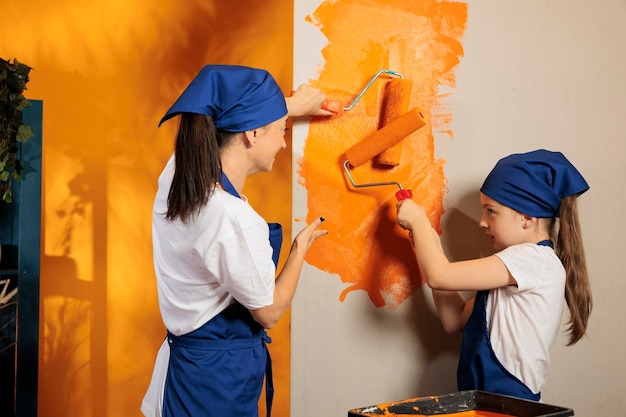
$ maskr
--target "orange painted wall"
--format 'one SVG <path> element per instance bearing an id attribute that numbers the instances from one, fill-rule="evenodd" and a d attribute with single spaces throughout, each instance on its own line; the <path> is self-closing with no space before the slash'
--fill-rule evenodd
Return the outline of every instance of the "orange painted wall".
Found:
<path id="1" fill-rule="evenodd" d="M 400 156 L 395 166 L 377 164 L 376 157 L 350 170 L 356 185 L 398 181 L 403 188 L 412 190 L 415 200 L 424 206 L 434 227 L 441 232 L 440 221 L 444 213 L 443 198 L 447 186 L 444 171 L 445 160 L 435 157 L 435 134 L 453 137 L 450 125 L 452 114 L 446 104 L 443 89 L 455 87 L 454 69 L 463 55 L 462 39 L 467 18 L 467 4 L 463 2 L 427 0 L 408 2 L 404 0 L 341 0 L 322 2 L 306 20 L 320 31 L 328 41 L 321 51 L 324 61 L 317 77 L 311 83 L 327 92 L 328 97 L 350 105 L 378 72 L 384 69 L 400 73 L 412 86 L 404 92 L 410 97 L 408 108 L 420 110 L 427 122 L 424 126 L 402 140 Z M 373 83 L 351 109 L 336 117 L 315 120 L 310 125 L 299 166 L 299 181 L 309 194 L 307 220 L 323 215 L 327 219 L 324 226 L 330 233 L 308 252 L 307 261 L 320 269 L 336 275 L 347 285 L 339 297 L 343 301 L 352 291 L 365 291 L 374 305 L 395 307 L 404 302 L 422 284 L 412 248 L 407 242 L 407 233 L 396 224 L 396 185 L 353 188 L 344 170 L 345 152 L 381 128 L 381 116 L 385 109 L 385 86 L 396 76 L 383 73 Z"/>
<path id="2" fill-rule="evenodd" d="M 204 63 L 242 64 L 270 69 L 286 93 L 292 89 L 292 2 L 277 0 L 237 2 L 190 0 L 183 3 L 170 0 L 138 0 L 134 1 L 26 0 L 21 2 L 0 0 L 3 19 L 0 28 L 0 56 L 7 60 L 15 58 L 33 67 L 26 97 L 44 101 L 43 152 L 43 238 L 42 245 L 39 416 L 140 416 L 139 406 L 150 377 L 156 352 L 164 335 L 157 304 L 151 256 L 150 217 L 157 176 L 171 152 L 175 123 L 157 129 L 157 121 Z M 282 223 L 286 234 L 284 252 L 288 251 L 291 223 L 291 177 L 291 152 L 289 148 L 278 157 L 273 173 L 260 175 L 248 182 L 246 193 L 265 219 Z M 271 332 L 276 391 L 274 416 L 289 415 L 289 317 Z"/>

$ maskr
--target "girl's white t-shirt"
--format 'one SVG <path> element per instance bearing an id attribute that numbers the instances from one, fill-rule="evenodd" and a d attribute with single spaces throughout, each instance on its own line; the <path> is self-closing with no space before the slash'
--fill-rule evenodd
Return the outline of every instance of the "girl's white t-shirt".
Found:
<path id="1" fill-rule="evenodd" d="M 551 247 L 534 244 L 522 244 L 509 247 L 496 254 L 504 263 L 518 285 L 490 290 L 487 305 L 487 322 L 492 348 L 496 356 L 507 370 L 519 379 L 535 393 L 540 393 L 548 377 L 550 366 L 550 350 L 556 340 L 561 324 L 564 306 L 565 272 L 563 265 Z"/>

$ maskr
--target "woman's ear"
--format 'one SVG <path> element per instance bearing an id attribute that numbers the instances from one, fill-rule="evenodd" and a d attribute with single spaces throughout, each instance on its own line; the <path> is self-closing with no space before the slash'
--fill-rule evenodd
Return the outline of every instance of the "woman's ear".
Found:
<path id="1" fill-rule="evenodd" d="M 250 130 L 244 132 L 244 136 L 246 140 L 246 143 L 248 146 L 252 146 L 256 144 L 257 130 Z"/>

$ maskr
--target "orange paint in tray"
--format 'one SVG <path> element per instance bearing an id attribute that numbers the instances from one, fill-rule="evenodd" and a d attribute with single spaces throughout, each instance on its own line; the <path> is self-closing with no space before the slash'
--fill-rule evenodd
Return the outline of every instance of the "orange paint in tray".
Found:
<path id="1" fill-rule="evenodd" d="M 440 232 L 440 219 L 444 212 L 443 197 L 446 190 L 444 160 L 435 158 L 435 133 L 453 137 L 449 125 L 451 117 L 439 93 L 440 87 L 455 87 L 453 71 L 464 51 L 460 42 L 467 18 L 467 5 L 459 2 L 433 1 L 408 2 L 404 0 L 336 0 L 323 2 L 306 20 L 319 28 L 328 40 L 322 52 L 325 62 L 316 79 L 309 82 L 327 93 L 327 99 L 350 103 L 372 77 L 383 68 L 396 71 L 413 84 L 410 93 L 410 108 L 418 107 L 428 123 L 402 140 L 402 151 L 398 166 L 384 167 L 371 160 L 351 170 L 356 183 L 369 183 L 394 181 L 413 191 L 413 198 L 425 207 L 433 226 Z M 323 226 L 330 233 L 308 251 L 307 262 L 327 272 L 338 276 L 347 286 L 339 297 L 342 302 L 351 291 L 364 290 L 376 306 L 396 306 L 405 301 L 422 282 L 408 234 L 396 224 L 396 186 L 353 189 L 343 171 L 346 150 L 369 136 L 380 128 L 384 91 L 390 77 L 381 76 L 350 110 L 334 117 L 312 119 L 299 164 L 299 183 L 307 190 L 307 222 L 321 215 L 327 219 Z"/>

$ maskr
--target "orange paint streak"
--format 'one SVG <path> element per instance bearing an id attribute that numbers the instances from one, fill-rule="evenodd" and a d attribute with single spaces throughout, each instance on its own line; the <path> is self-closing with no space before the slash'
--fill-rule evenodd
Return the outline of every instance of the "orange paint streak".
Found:
<path id="1" fill-rule="evenodd" d="M 403 148 L 399 166 L 392 168 L 383 168 L 368 162 L 350 171 L 358 184 L 395 180 L 413 191 L 414 199 L 424 206 L 434 227 L 440 232 L 440 219 L 444 212 L 443 204 L 446 182 L 443 169 L 445 161 L 434 157 L 434 131 L 452 133 L 448 126 L 451 120 L 450 112 L 440 104 L 437 91 L 442 84 L 453 88 L 455 80 L 452 72 L 464 50 L 458 39 L 463 35 L 467 18 L 467 5 L 462 3 L 429 1 L 411 2 L 400 0 L 340 0 L 323 2 L 307 20 L 319 28 L 329 41 L 322 52 L 326 62 L 317 79 L 310 82 L 325 91 L 328 98 L 349 104 L 380 69 L 389 69 L 400 72 L 413 83 L 409 108 L 419 107 L 429 124 L 403 140 Z M 299 165 L 299 182 L 308 192 L 308 221 L 321 215 L 326 217 L 325 227 L 330 234 L 308 252 L 307 262 L 325 271 L 337 275 L 348 285 L 339 298 L 343 301 L 349 292 L 364 289 L 376 306 L 397 305 L 405 301 L 422 282 L 407 234 L 395 222 L 395 186 L 373 187 L 354 189 L 343 171 L 344 151 L 378 129 L 385 83 L 389 81 L 389 76 L 379 78 L 352 109 L 332 118 L 312 121 Z"/>

